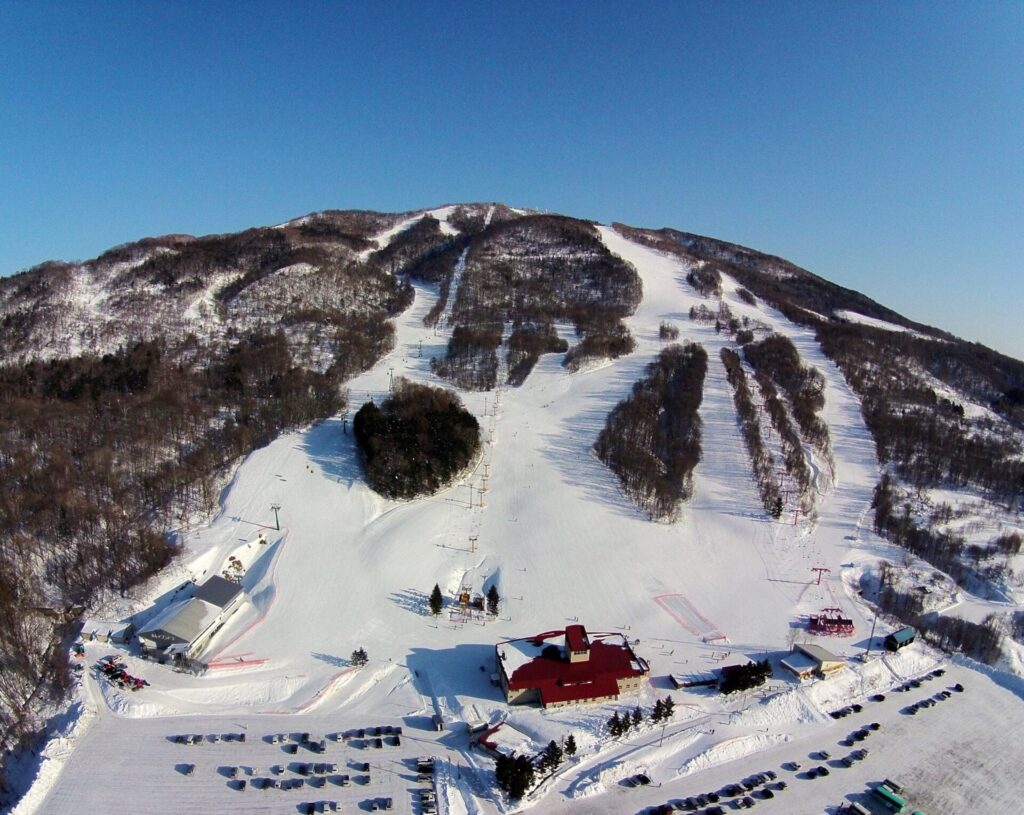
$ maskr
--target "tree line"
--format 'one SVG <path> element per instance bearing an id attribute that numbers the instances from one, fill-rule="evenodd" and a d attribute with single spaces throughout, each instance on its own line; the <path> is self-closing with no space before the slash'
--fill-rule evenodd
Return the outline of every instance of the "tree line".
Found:
<path id="1" fill-rule="evenodd" d="M 720 358 L 726 370 L 727 380 L 732 388 L 734 403 L 742 436 L 749 456 L 755 481 L 764 508 L 773 518 L 780 518 L 784 508 L 780 490 L 774 470 L 774 459 L 764 442 L 760 427 L 759 416 L 739 354 L 730 348 L 723 347 L 720 352 Z"/>
<path id="2" fill-rule="evenodd" d="M 396 223 L 398 217 L 371 213 L 322 213 L 282 227 L 221 236 L 169 236 L 123 245 L 83 264 L 50 263 L 0 282 L 0 349 L 6 362 L 0 369 L 0 456 L 5 476 L 0 486 L 0 748 L 5 753 L 40 729 L 39 710 L 61 698 L 70 680 L 65 644 L 78 618 L 112 592 L 125 593 L 169 562 L 178 552 L 166 530 L 186 526 L 216 508 L 220 485 L 238 459 L 285 431 L 332 415 L 344 406 L 343 380 L 374 363 L 394 342 L 389 317 L 409 304 L 413 290 L 371 257 L 364 263 L 354 253 L 376 248 L 369 235 Z M 80 280 L 103 289 L 105 307 L 87 315 L 77 307 L 73 288 Z M 92 350 L 66 354 L 78 344 Z"/>
<path id="3" fill-rule="evenodd" d="M 635 343 L 621 319 L 634 311 L 641 298 L 641 284 L 636 269 L 607 250 L 592 224 L 560 216 L 534 215 L 492 221 L 490 226 L 460 237 L 410 267 L 409 275 L 440 284 L 440 298 L 424 322 L 434 325 L 451 298 L 452 317 L 457 327 L 467 329 L 451 340 L 455 346 L 435 365 L 438 373 L 463 387 L 485 390 L 494 386 L 490 373 L 492 354 L 497 355 L 503 326 L 538 326 L 540 335 L 550 338 L 555 322 L 572 322 L 581 341 L 568 352 L 563 363 L 572 371 L 590 359 L 619 356 L 631 352 Z M 563 349 L 560 341 L 541 342 L 524 333 L 508 346 L 508 374 L 517 382 L 523 381 L 533 367 L 534 355 Z M 459 292 L 449 291 L 457 260 L 468 247 Z M 494 329 L 498 329 L 498 343 L 494 341 Z"/>
<path id="4" fill-rule="evenodd" d="M 698 343 L 667 346 L 646 369 L 646 376 L 634 384 L 631 395 L 616 406 L 609 415 L 595 445 L 595 453 L 616 475 L 626 495 L 653 518 L 665 520 L 675 516 L 681 503 L 691 497 L 693 471 L 701 459 L 701 420 L 699 414 L 707 365 L 707 353 Z"/>
<path id="5" fill-rule="evenodd" d="M 216 508 L 219 479 L 236 459 L 285 431 L 334 413 L 344 405 L 338 376 L 333 372 L 316 373 L 293 366 L 285 338 L 279 333 L 246 335 L 225 351 L 214 353 L 202 369 L 175 360 L 156 342 L 144 342 L 114 354 L 0 367 L 0 457 L 6 477 L 0 481 L 0 651 L 4 667 L 0 684 L 0 726 L 5 752 L 38 728 L 37 701 L 59 699 L 69 682 L 65 651 L 59 646 L 79 615 L 109 591 L 124 593 L 168 563 L 178 550 L 163 531 Z"/>

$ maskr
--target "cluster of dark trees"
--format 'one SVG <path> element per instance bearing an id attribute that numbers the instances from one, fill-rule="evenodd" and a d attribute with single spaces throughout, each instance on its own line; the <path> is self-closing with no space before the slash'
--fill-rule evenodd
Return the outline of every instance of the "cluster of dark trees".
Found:
<path id="1" fill-rule="evenodd" d="M 678 339 L 679 333 L 678 326 L 664 321 L 659 325 L 659 339 L 664 340 L 673 341 Z"/>
<path id="2" fill-rule="evenodd" d="M 703 396 L 703 384 L 707 369 L 707 354 L 699 344 L 687 343 L 683 345 L 674 344 L 662 350 L 657 359 L 647 366 L 645 378 L 635 383 L 631 395 L 616 406 L 609 415 L 595 445 L 596 454 L 616 474 L 626 495 L 653 518 L 666 519 L 674 516 L 680 504 L 692 495 L 692 472 L 701 459 L 701 420 L 698 412 Z"/>
<path id="3" fill-rule="evenodd" d="M 541 355 L 547 353 L 565 353 L 568 349 L 568 343 L 559 337 L 552 323 L 543 324 L 520 324 L 514 328 L 507 342 L 508 385 L 516 387 L 523 383 L 538 361 Z"/>
<path id="4" fill-rule="evenodd" d="M 686 279 L 689 284 L 705 298 L 720 297 L 722 293 L 721 280 L 721 275 L 715 266 L 708 264 L 704 264 L 687 272 Z"/>
<path id="5" fill-rule="evenodd" d="M 638 705 L 631 712 L 627 712 L 621 715 L 616 710 L 608 721 L 607 725 L 609 732 L 614 738 L 626 733 L 631 729 L 639 726 L 645 720 L 642 708 Z M 662 699 L 658 699 L 649 714 L 649 720 L 656 724 L 670 719 L 674 713 L 674 702 L 669 695 Z"/>
<path id="6" fill-rule="evenodd" d="M 438 375 L 467 390 L 491 390 L 497 385 L 499 360 L 498 353 L 502 338 L 502 327 L 500 323 L 491 323 L 471 327 L 462 325 L 455 326 L 444 357 L 432 359 L 431 368 Z"/>
<path id="7" fill-rule="evenodd" d="M 650 716 L 652 722 L 657 723 L 670 719 L 674 712 L 674 701 L 669 695 L 662 699 L 657 699 Z"/>
<path id="8" fill-rule="evenodd" d="M 775 518 L 780 518 L 783 511 L 783 503 L 778 483 L 774 471 L 774 458 L 765 445 L 761 432 L 757 407 L 753 401 L 746 374 L 739 356 L 734 350 L 722 347 L 720 354 L 721 359 L 726 371 L 727 379 L 733 390 L 734 402 L 742 436 L 750 458 L 753 473 L 764 508 Z"/>
<path id="9" fill-rule="evenodd" d="M 565 755 L 565 751 L 562 746 L 556 740 L 551 740 L 536 760 L 536 766 L 542 772 L 548 772 L 557 768 L 563 762 Z"/>
<path id="10" fill-rule="evenodd" d="M 578 751 L 574 735 L 570 733 L 561 744 L 552 739 L 541 753 L 532 758 L 522 755 L 509 756 L 502 754 L 496 759 L 496 779 L 499 786 L 512 800 L 520 800 L 534 784 L 537 770 L 543 773 L 553 772 L 565 760 L 566 756 L 572 757 Z"/>
<path id="11" fill-rule="evenodd" d="M 891 465 L 898 476 L 916 487 L 974 485 L 986 491 L 994 500 L 1011 501 L 1024 490 L 1024 467 L 1019 432 L 1024 423 L 1005 393 L 989 402 L 994 411 L 1002 406 L 1005 423 L 982 419 L 965 420 L 961 407 L 939 396 L 921 374 L 931 355 L 922 353 L 925 345 L 949 344 L 928 342 L 912 338 L 908 341 L 865 326 L 832 324 L 820 327 L 818 333 L 823 348 L 837 364 L 860 398 L 865 420 L 875 439 L 881 462 Z M 1024 381 L 1024 364 L 1019 373 Z"/>
<path id="12" fill-rule="evenodd" d="M 728 670 L 723 670 L 723 677 L 719 684 L 719 693 L 726 694 L 747 690 L 762 685 L 773 674 L 770 662 L 766 659 L 761 661 L 751 661 L 744 665 L 729 666 Z"/>
<path id="13" fill-rule="evenodd" d="M 1024 645 L 1024 611 L 1017 611 L 1012 614 L 1010 620 L 1011 635 L 1015 641 Z"/>
<path id="14" fill-rule="evenodd" d="M 512 800 L 520 800 L 533 785 L 536 773 L 534 761 L 531 757 L 523 755 L 509 756 L 501 753 L 496 760 L 495 772 L 497 784 L 508 796 Z"/>
<path id="15" fill-rule="evenodd" d="M 634 341 L 620 320 L 634 311 L 641 298 L 641 282 L 634 268 L 607 250 L 592 224 L 561 216 L 533 215 L 493 220 L 489 226 L 455 239 L 409 268 L 410 275 L 440 284 L 440 299 L 426 319 L 428 325 L 435 323 L 451 297 L 452 318 L 457 326 L 475 330 L 482 326 L 527 325 L 543 327 L 561 321 L 574 323 L 581 341 L 566 357 L 567 366 L 576 367 L 588 358 L 620 355 L 631 352 Z M 455 358 L 489 359 L 493 340 L 488 333 L 462 335 Z M 518 364 L 530 356 L 510 349 L 509 370 L 524 378 L 530 370 Z M 449 290 L 457 261 L 468 248 L 458 293 Z M 462 386 L 483 389 L 493 386 L 487 376 L 470 376 Z M 437 368 L 440 375 L 460 377 L 458 364 Z"/>
<path id="16" fill-rule="evenodd" d="M 373 489 L 389 498 L 408 498 L 434 492 L 446 485 L 471 462 L 478 451 L 480 442 L 478 421 L 464 407 L 455 392 L 414 383 L 400 378 L 395 381 L 394 391 L 379 407 L 371 401 L 363 405 L 354 417 L 353 430 L 364 464 L 367 481 Z"/>
<path id="17" fill-rule="evenodd" d="M 403 274 L 413 265 L 429 254 L 435 251 L 437 247 L 445 245 L 447 238 L 441 230 L 439 220 L 428 215 L 426 215 L 393 237 L 386 247 L 372 253 L 371 258 L 373 262 L 393 275 Z"/>
<path id="18" fill-rule="evenodd" d="M 931 644 L 948 652 L 962 652 L 979 661 L 990 665 L 995 664 L 1002 656 L 1003 633 L 994 614 L 979 624 L 955 616 L 939 615 L 927 615 L 915 621 L 920 637 Z"/>
<path id="19" fill-rule="evenodd" d="M 915 621 L 925 610 L 926 595 L 919 591 L 908 591 L 903 589 L 898 581 L 892 578 L 892 565 L 884 561 L 881 565 L 881 577 L 877 603 L 881 612 L 908 623 Z"/>
<path id="20" fill-rule="evenodd" d="M 692 321 L 707 324 L 714 324 L 717 333 L 725 332 L 728 336 L 734 335 L 750 324 L 749 318 L 737 318 L 724 300 L 719 300 L 717 309 L 713 310 L 702 304 L 690 308 L 689 317 Z"/>
<path id="21" fill-rule="evenodd" d="M 812 473 L 805 457 L 801 436 L 816 449 L 830 467 L 834 467 L 828 427 L 818 414 L 824 405 L 824 377 L 814 368 L 802 365 L 796 348 L 788 338 L 775 333 L 758 342 L 743 345 L 744 356 L 754 370 L 765 408 L 780 439 L 785 468 L 799 495 L 806 511 L 813 503 Z M 796 431 L 790 417 L 796 418 L 801 434 Z M 777 388 L 782 387 L 786 397 L 785 404 Z"/>
<path id="22" fill-rule="evenodd" d="M 613 325 L 603 326 L 591 323 L 584 328 L 580 342 L 571 348 L 563 360 L 563 366 L 574 373 L 589 361 L 603 359 L 613 359 L 630 354 L 635 349 L 635 341 L 627 327 L 619 321 Z"/>
<path id="23" fill-rule="evenodd" d="M 374 247 L 369 230 L 391 224 L 396 217 L 362 213 L 327 213 L 278 229 L 255 229 L 236 234 L 196 238 L 181 235 L 145 240 L 116 248 L 82 265 L 49 263 L 0 282 L 0 356 L 9 361 L 25 361 L 46 352 L 54 356 L 129 347 L 144 339 L 161 340 L 170 350 L 194 332 L 200 345 L 231 344 L 238 335 L 286 327 L 294 359 L 303 365 L 303 350 L 315 369 L 322 370 L 324 349 L 335 343 L 334 332 L 358 317 L 382 323 L 381 316 L 393 315 L 408 306 L 414 293 L 406 280 L 395 277 L 373 254 L 364 262 L 353 253 Z M 86 309 L 79 304 L 76 286 L 100 287 L 104 295 L 103 309 Z M 202 290 L 210 291 L 211 298 L 201 298 Z"/>
<path id="24" fill-rule="evenodd" d="M 800 499 L 802 507 L 806 510 L 813 504 L 812 477 L 810 468 L 804 456 L 804 452 L 799 435 L 790 420 L 789 413 L 771 379 L 761 371 L 755 371 L 755 378 L 761 393 L 763 406 L 769 417 L 772 426 L 779 435 L 783 463 L 787 474 Z"/>
<path id="25" fill-rule="evenodd" d="M 743 350 L 744 356 L 758 374 L 770 379 L 783 390 L 802 435 L 822 456 L 832 467 L 833 461 L 828 426 L 819 415 L 825 403 L 825 378 L 816 368 L 803 365 L 796 347 L 787 337 L 777 334 L 772 334 L 759 342 L 746 344 Z"/>
<path id="26" fill-rule="evenodd" d="M 503 204 L 476 204 L 458 206 L 448 215 L 448 222 L 462 233 L 468 235 L 472 235 L 484 230 L 487 225 L 500 223 L 522 217 L 522 215 Z M 490 218 L 488 223 L 488 213 Z"/>
<path id="27" fill-rule="evenodd" d="M 351 664 L 355 667 L 364 667 L 368 662 L 368 655 L 365 649 L 361 647 L 359 647 L 352 652 L 350 659 Z"/>
<path id="28" fill-rule="evenodd" d="M 918 525 L 913 516 L 909 502 L 903 501 L 903 494 L 896 486 L 892 477 L 885 473 L 873 493 L 874 527 L 876 532 L 909 551 L 946 573 L 960 585 L 969 585 L 981 577 L 966 561 L 966 541 L 961 535 Z"/>
<path id="29" fill-rule="evenodd" d="M 632 712 L 627 711 L 620 716 L 619 711 L 615 711 L 608 721 L 607 724 L 609 732 L 613 737 L 618 737 L 626 733 L 631 729 L 639 726 L 643 721 L 643 711 L 639 705 L 634 708 Z"/>

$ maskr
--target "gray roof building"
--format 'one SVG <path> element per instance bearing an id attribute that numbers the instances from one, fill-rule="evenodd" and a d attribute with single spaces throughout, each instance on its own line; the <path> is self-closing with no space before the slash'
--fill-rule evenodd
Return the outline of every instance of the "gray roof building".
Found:
<path id="1" fill-rule="evenodd" d="M 196 590 L 193 596 L 210 604 L 221 608 L 225 607 L 239 594 L 243 591 L 241 585 L 217 575 L 211 577 Z"/>
<path id="2" fill-rule="evenodd" d="M 176 651 L 183 650 L 192 657 L 204 647 L 215 632 L 240 605 L 245 596 L 241 586 L 218 576 L 214 576 L 197 588 L 193 596 L 169 606 L 138 630 L 138 635 L 141 642 L 147 647 L 163 651 L 177 645 Z M 188 646 L 184 650 L 179 646 Z"/>

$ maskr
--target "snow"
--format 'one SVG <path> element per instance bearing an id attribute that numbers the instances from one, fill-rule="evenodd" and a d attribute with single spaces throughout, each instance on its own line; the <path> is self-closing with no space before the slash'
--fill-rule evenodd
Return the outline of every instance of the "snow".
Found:
<path id="1" fill-rule="evenodd" d="M 448 219 L 458 207 L 454 205 L 418 212 L 407 218 L 400 221 L 388 229 L 374 236 L 375 247 L 360 252 L 358 258 L 364 261 L 373 253 L 387 247 L 394 238 L 414 225 L 425 217 L 433 217 L 439 221 L 439 228 L 444 235 L 450 236 L 459 234 L 459 230 L 450 223 Z M 493 206 L 487 216 L 488 223 L 493 210 Z"/>
<path id="2" fill-rule="evenodd" d="M 152 683 L 141 692 L 125 693 L 87 673 L 77 695 L 84 716 L 52 748 L 16 815 L 103 811 L 141 801 L 152 815 L 190 811 L 289 812 L 302 800 L 339 800 L 351 811 L 371 797 L 393 797 L 397 812 L 415 812 L 408 759 L 429 753 L 442 758 L 436 783 L 441 812 L 627 812 L 711 789 L 828 746 L 864 720 L 881 722 L 868 760 L 815 781 L 787 778 L 792 789 L 757 807 L 773 813 L 819 812 L 884 775 L 900 775 L 916 807 L 939 812 L 1016 807 L 1013 765 L 1021 757 L 1014 733 L 1024 725 L 1021 687 L 965 661 L 947 665 L 947 676 L 911 693 L 889 693 L 892 687 L 937 665 L 937 656 L 918 643 L 896 655 L 860 662 L 875 616 L 858 593 L 861 579 L 878 560 L 902 554 L 870 531 L 870 500 L 880 469 L 856 397 L 809 332 L 764 305 L 750 306 L 735 298 L 736 281 L 723 281 L 730 308 L 786 335 L 826 379 L 826 409 L 836 466 L 832 481 L 819 486 L 814 517 L 771 521 L 760 505 L 718 355 L 730 339 L 688 319 L 689 308 L 705 301 L 685 283 L 687 265 L 600 227 L 605 245 L 638 268 L 645 297 L 628 324 L 638 343 L 634 354 L 572 375 L 563 370 L 558 355 L 544 355 L 522 388 L 461 395 L 482 426 L 481 458 L 457 483 L 428 498 L 401 502 L 381 499 L 362 480 L 347 415 L 283 436 L 248 456 L 223 494 L 221 510 L 210 523 L 183 536 L 183 559 L 148 586 L 129 613 L 142 614 L 184 580 L 223 572 L 232 556 L 242 561 L 249 603 L 215 635 L 203 657 L 212 667 L 199 677 L 124 654 L 129 672 Z M 710 358 L 703 405 L 704 457 L 695 474 L 693 495 L 674 524 L 652 524 L 622 496 L 615 479 L 591 452 L 606 417 L 664 345 L 657 332 L 662 320 L 678 324 L 681 338 L 703 343 Z M 496 643 L 576 624 L 627 635 L 652 669 L 647 685 L 618 704 L 548 710 L 507 705 L 491 681 Z M 513 806 L 494 792 L 493 763 L 470 747 L 465 725 L 478 720 L 506 722 L 537 748 L 572 731 L 581 749 L 535 796 Z M 437 384 L 428 361 L 444 352 L 448 327 L 425 328 L 421 320 L 438 298 L 436 288 L 419 285 L 413 305 L 396 320 L 396 350 L 348 384 L 353 412 L 367 399 L 385 398 L 392 375 Z M 371 782 L 298 791 L 232 791 L 219 768 L 245 765 L 267 776 L 270 764 L 298 761 L 372 762 Z M 375 748 L 328 741 L 327 755 L 287 755 L 262 737 L 279 732 L 327 733 L 387 723 L 404 727 L 402 747 Z M 777 666 L 771 683 L 757 692 L 722 697 L 707 689 L 675 690 L 668 677 L 764 657 Z M 426 600 L 435 582 L 450 596 L 461 586 L 497 586 L 503 598 L 498 617 L 429 614 Z M 814 640 L 848 660 L 836 677 L 800 684 L 777 667 L 794 643 Z M 675 717 L 663 727 L 646 723 L 620 740 L 608 737 L 604 724 L 614 710 L 646 709 L 668 694 L 676 703 Z M 851 637 L 813 639 L 803 627 L 803 617 L 834 606 L 855 622 Z M 912 717 L 900 712 L 905 704 L 959 680 L 968 690 Z M 187 747 L 168 740 L 177 733 L 247 732 L 248 740 Z M 867 706 L 862 716 L 834 721 L 827 712 L 856 701 Z M 642 770 L 653 777 L 651 788 L 627 789 L 620 780 Z M 87 642 L 87 665 L 119 648 Z M 357 646 L 367 649 L 370 664 L 355 669 L 348 657 Z M 960 757 L 983 755 L 984 779 Z M 448 728 L 436 733 L 429 721 L 438 712 Z M 99 630 L 119 627 L 120 618 L 95 622 Z M 445 223 L 452 207 L 429 211 Z M 877 691 L 888 694 L 885 703 L 866 702 Z M 812 567 L 828 568 L 818 585 Z M 176 768 L 196 763 L 192 777 Z M 280 505 L 280 530 L 270 505 Z"/>
<path id="3" fill-rule="evenodd" d="M 945 340 L 900 325 L 847 310 L 838 310 L 833 313 L 838 318 L 851 322 L 859 323 L 874 328 L 899 333 L 906 333 L 923 339 L 942 342 Z"/>

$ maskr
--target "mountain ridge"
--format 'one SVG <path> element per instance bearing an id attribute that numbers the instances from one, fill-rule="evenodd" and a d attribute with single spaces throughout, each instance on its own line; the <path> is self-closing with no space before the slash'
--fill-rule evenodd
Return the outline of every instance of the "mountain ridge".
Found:
<path id="1" fill-rule="evenodd" d="M 273 226 L 211 236 L 149 238 L 116 247 L 83 264 L 45 264 L 0 284 L 1 455 L 10 475 L 0 487 L 1 617 L 21 620 L 22 628 L 0 627 L 0 649 L 11 667 L 0 695 L 5 750 L 41 727 L 39 697 L 56 704 L 72 684 L 63 647 L 79 618 L 181 562 L 189 527 L 217 511 L 223 478 L 284 435 L 354 411 L 363 397 L 350 383 L 367 381 L 367 400 L 386 392 L 383 359 L 416 371 L 418 379 L 457 390 L 493 425 L 497 395 L 520 393 L 542 417 L 544 388 L 596 401 L 602 407 L 548 428 L 548 476 L 570 481 L 582 467 L 597 485 L 585 497 L 630 519 L 634 513 L 683 524 L 702 501 L 700 444 L 736 466 L 722 482 L 756 498 L 754 512 L 774 529 L 815 527 L 822 504 L 846 473 L 836 472 L 831 449 L 869 432 L 872 450 L 856 452 L 860 478 L 878 478 L 874 494 L 859 483 L 857 512 L 871 514 L 876 532 L 903 547 L 914 569 L 893 565 L 877 603 L 880 612 L 912 620 L 936 610 L 937 597 L 916 592 L 915 573 L 931 569 L 947 598 L 959 591 L 1020 596 L 1019 494 L 1024 480 L 1024 364 L 906 320 L 877 303 L 775 257 L 676 230 L 648 230 L 477 203 L 398 213 L 327 210 Z M 681 338 L 722 350 L 707 357 L 707 377 L 645 371 L 645 364 Z M 649 447 L 602 441 L 619 486 L 602 480 L 605 464 L 582 457 L 602 436 L 635 424 L 610 418 L 632 391 L 639 401 L 617 415 L 643 415 Z M 934 637 L 970 653 L 976 629 L 941 630 Z M 1009 622 L 999 619 L 1005 649 L 1015 648 Z M 709 399 L 684 398 L 674 388 L 704 389 Z M 693 433 L 697 412 L 713 419 Z M 996 518 L 992 534 L 973 519 Z M 360 477 L 352 473 L 349 490 L 362 489 Z"/>

